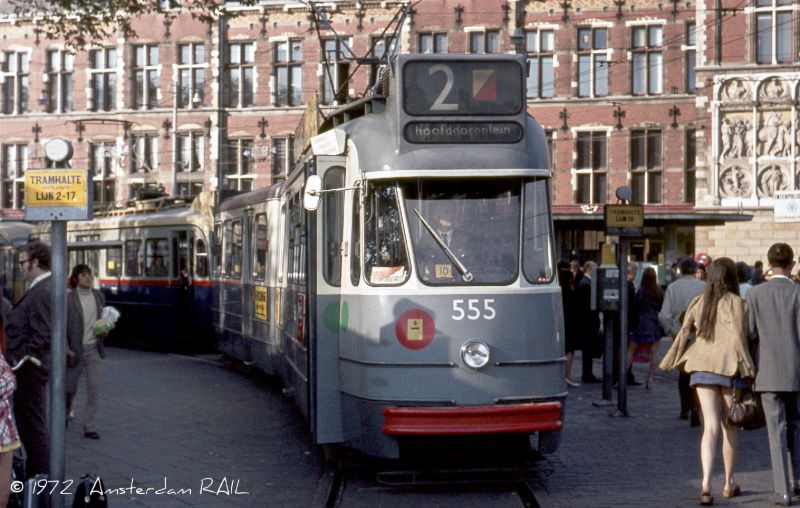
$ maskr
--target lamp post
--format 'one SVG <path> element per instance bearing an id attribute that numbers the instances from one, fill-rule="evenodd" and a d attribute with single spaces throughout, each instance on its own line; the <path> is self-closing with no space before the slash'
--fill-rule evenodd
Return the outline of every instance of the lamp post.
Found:
<path id="1" fill-rule="evenodd" d="M 172 125 L 172 190 L 171 194 L 174 198 L 178 196 L 177 184 L 178 164 L 178 136 L 177 131 L 178 127 L 177 122 L 179 85 L 179 81 L 175 73 L 173 92 Z M 196 89 L 191 99 L 192 106 L 197 107 L 202 103 L 202 99 Z"/>

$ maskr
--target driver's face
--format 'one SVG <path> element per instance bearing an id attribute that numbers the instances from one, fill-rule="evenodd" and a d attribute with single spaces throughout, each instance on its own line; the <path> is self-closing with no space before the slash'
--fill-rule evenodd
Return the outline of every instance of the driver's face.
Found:
<path id="1" fill-rule="evenodd" d="M 450 231 L 453 226 L 453 215 L 449 210 L 444 212 L 440 212 L 437 219 L 438 227 L 441 231 Z"/>

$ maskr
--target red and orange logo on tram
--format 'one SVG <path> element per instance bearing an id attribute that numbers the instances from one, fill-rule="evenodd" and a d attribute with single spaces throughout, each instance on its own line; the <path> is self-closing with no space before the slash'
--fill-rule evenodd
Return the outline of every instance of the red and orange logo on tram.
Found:
<path id="1" fill-rule="evenodd" d="M 409 349 L 420 349 L 424 348 L 430 344 L 435 334 L 435 325 L 433 317 L 427 312 L 420 309 L 413 309 L 403 313 L 396 322 L 395 328 L 396 336 L 401 345 Z"/>

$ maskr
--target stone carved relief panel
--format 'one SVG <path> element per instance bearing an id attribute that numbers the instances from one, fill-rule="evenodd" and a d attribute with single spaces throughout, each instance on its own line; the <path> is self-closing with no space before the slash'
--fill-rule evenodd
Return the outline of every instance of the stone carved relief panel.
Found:
<path id="1" fill-rule="evenodd" d="M 758 146 L 757 152 L 758 156 L 779 157 L 787 157 L 791 155 L 792 150 L 791 115 L 791 111 L 767 111 L 765 112 L 759 112 L 759 126 L 757 134 Z"/>
<path id="2" fill-rule="evenodd" d="M 750 84 L 746 81 L 737 78 L 726 81 L 721 87 L 720 99 L 724 102 L 748 102 L 752 100 L 752 96 Z"/>
<path id="3" fill-rule="evenodd" d="M 789 189 L 789 183 L 788 173 L 782 165 L 775 164 L 771 164 L 759 169 L 757 176 L 757 193 L 759 198 L 767 198 L 774 197 L 776 192 Z"/>
<path id="4" fill-rule="evenodd" d="M 721 198 L 735 198 L 750 197 L 752 192 L 752 186 L 751 182 L 750 171 L 744 167 L 737 165 L 732 165 L 722 169 L 719 180 L 719 189 Z"/>
<path id="5" fill-rule="evenodd" d="M 775 77 L 765 79 L 759 86 L 759 91 L 758 96 L 759 102 L 779 103 L 791 101 L 791 91 L 789 85 L 782 78 Z"/>
<path id="6" fill-rule="evenodd" d="M 746 158 L 751 156 L 753 152 L 750 133 L 752 128 L 751 114 L 742 112 L 744 113 L 730 113 L 722 115 L 720 125 L 720 150 L 719 159 L 725 159 Z"/>

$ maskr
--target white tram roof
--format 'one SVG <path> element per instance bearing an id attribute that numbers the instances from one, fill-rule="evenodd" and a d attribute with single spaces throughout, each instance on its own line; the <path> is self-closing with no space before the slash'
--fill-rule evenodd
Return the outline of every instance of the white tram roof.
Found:
<path id="1" fill-rule="evenodd" d="M 36 226 L 34 224 L 20 221 L 0 221 L 0 245 L 20 245 L 26 243 L 29 239 Z"/>
<path id="2" fill-rule="evenodd" d="M 97 217 L 90 221 L 75 221 L 69 223 L 69 230 L 74 231 L 101 229 L 134 228 L 185 225 L 191 225 L 209 229 L 212 223 L 212 218 L 206 214 L 197 211 L 188 206 L 185 207 L 168 209 L 151 212 L 135 213 L 128 215 L 124 215 Z"/>

